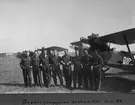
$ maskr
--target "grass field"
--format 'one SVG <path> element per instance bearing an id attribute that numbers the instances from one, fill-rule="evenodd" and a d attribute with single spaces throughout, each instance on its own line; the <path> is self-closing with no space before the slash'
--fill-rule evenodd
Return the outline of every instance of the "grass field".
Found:
<path id="1" fill-rule="evenodd" d="M 94 93 L 99 93 L 99 92 L 84 90 L 72 90 L 72 91 L 61 86 L 52 86 L 50 88 L 42 87 L 37 87 L 25 88 L 24 86 L 22 74 L 22 71 L 19 65 L 20 60 L 15 57 L 10 57 L 8 58 L 0 58 L 0 92 L 1 94 L 17 93 Z M 118 79 L 117 77 L 121 77 L 129 79 L 133 81 L 135 80 L 135 79 L 134 75 L 116 75 L 114 77 L 116 76 L 116 78 L 111 78 L 105 80 L 102 85 L 102 92 L 109 91 L 113 91 L 110 88 L 110 87 L 115 86 L 114 88 L 119 91 L 120 90 L 116 88 L 119 88 L 116 82 L 113 81 L 116 80 L 121 83 L 119 83 L 121 87 L 120 88 L 126 87 L 124 86 L 126 85 L 122 85 L 123 80 Z M 121 70 L 116 70 L 112 69 L 108 71 L 115 74 L 118 72 L 121 72 Z M 131 85 L 129 81 L 126 81 L 129 88 L 130 90 Z M 53 81 L 52 80 L 52 85 L 53 85 Z"/>
<path id="2" fill-rule="evenodd" d="M 30 93 L 28 92 L 33 93 L 39 92 L 37 93 L 44 92 L 48 92 L 55 93 L 55 92 L 57 93 L 70 92 L 69 90 L 64 88 L 60 86 L 55 87 L 51 87 L 48 89 L 44 87 L 40 88 L 41 87 L 24 88 L 24 84 L 23 80 L 22 71 L 19 65 L 20 60 L 15 57 L 12 57 L 8 58 L 0 58 L 0 93 Z"/>

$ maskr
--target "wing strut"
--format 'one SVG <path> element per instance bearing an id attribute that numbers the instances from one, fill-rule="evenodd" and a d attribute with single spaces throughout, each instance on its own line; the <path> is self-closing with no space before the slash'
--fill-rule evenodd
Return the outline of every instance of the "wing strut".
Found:
<path id="1" fill-rule="evenodd" d="M 128 42 L 127 37 L 124 35 L 123 35 L 125 42 L 129 52 L 130 56 L 130 58 L 132 59 L 133 63 L 134 67 L 135 66 L 135 62 L 133 57 L 131 53 L 131 52 Z"/>

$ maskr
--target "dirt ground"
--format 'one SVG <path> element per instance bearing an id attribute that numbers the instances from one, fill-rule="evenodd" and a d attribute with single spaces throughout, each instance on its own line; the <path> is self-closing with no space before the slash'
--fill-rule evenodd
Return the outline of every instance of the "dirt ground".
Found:
<path id="1" fill-rule="evenodd" d="M 53 81 L 52 79 L 52 86 L 50 88 L 42 87 L 37 87 L 25 88 L 24 86 L 22 74 L 22 71 L 19 65 L 20 60 L 15 57 L 8 57 L 4 58 L 0 58 L 0 94 L 1 94 L 5 93 L 3 94 L 18 93 L 106 93 L 106 89 L 107 91 L 111 91 L 107 88 L 111 86 L 112 88 L 112 85 L 116 87 L 115 85 L 118 83 L 112 82 L 112 80 L 108 79 L 103 83 L 102 90 L 104 91 L 97 91 L 81 90 L 78 89 L 72 90 L 67 89 L 61 86 L 54 86 Z M 119 76 L 117 75 L 116 77 L 123 77 L 128 79 L 134 81 L 135 79 L 134 75 L 119 75 Z M 111 69 L 110 71 L 109 69 L 109 74 L 110 72 L 116 74 L 114 73 L 121 72 L 121 70 L 117 70 Z M 134 90 L 132 87 L 132 92 L 133 94 Z M 120 82 L 124 80 L 119 80 L 120 83 L 122 83 Z M 117 78 L 114 79 L 116 80 L 117 79 L 118 82 L 118 80 Z M 129 87 L 129 84 L 128 85 Z"/>

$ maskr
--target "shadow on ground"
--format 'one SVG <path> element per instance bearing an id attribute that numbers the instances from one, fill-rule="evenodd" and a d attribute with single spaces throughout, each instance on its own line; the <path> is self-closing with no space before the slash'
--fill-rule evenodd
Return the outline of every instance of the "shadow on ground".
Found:
<path id="1" fill-rule="evenodd" d="M 106 77 L 102 82 L 101 87 L 101 91 L 111 92 L 115 93 L 113 92 L 122 93 L 129 93 L 133 90 L 131 89 L 135 89 L 135 81 L 131 81 L 131 80 L 120 77 Z M 25 87 L 23 83 L 0 83 L 0 87 L 1 85 L 8 86 L 23 87 Z M 76 90 L 86 90 L 84 89 L 79 89 L 79 88 Z M 51 87 L 55 87 L 55 85 L 51 85 Z M 34 87 L 34 84 L 31 86 Z M 73 90 L 75 89 L 70 89 Z"/>
<path id="2" fill-rule="evenodd" d="M 9 86 L 15 86 L 20 87 L 24 87 L 24 84 L 18 83 L 0 83 L 0 85 Z"/>
<path id="3" fill-rule="evenodd" d="M 0 85 L 9 86 L 24 87 L 25 87 L 23 83 L 22 84 L 20 83 L 0 83 Z M 52 85 L 49 87 L 56 87 L 56 86 L 60 87 L 62 85 Z M 34 83 L 33 85 L 32 83 L 32 87 L 35 87 Z M 42 85 L 42 87 L 47 87 L 43 85 Z M 40 87 L 39 85 L 38 87 Z"/>
<path id="4" fill-rule="evenodd" d="M 133 88 L 134 90 L 135 86 L 135 81 L 131 81 L 131 80 L 120 77 L 106 77 L 102 82 L 101 89 L 102 91 L 115 92 L 128 93 L 132 91 Z"/>

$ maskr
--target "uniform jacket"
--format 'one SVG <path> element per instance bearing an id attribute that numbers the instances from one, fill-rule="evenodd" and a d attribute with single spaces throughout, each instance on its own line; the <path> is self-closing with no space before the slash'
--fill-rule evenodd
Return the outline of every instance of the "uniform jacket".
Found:
<path id="1" fill-rule="evenodd" d="M 50 54 L 49 57 L 49 64 L 53 65 L 53 59 L 54 55 Z"/>
<path id="2" fill-rule="evenodd" d="M 31 58 L 29 57 L 25 58 L 22 58 L 20 64 L 20 65 L 23 70 L 26 69 L 31 69 Z"/>
<path id="3" fill-rule="evenodd" d="M 61 61 L 61 65 L 62 63 L 63 67 L 69 68 L 69 67 L 71 63 L 71 57 L 67 55 L 63 55 L 65 56 L 62 56 Z"/>
<path id="4" fill-rule="evenodd" d="M 45 65 L 43 66 L 48 66 L 49 64 L 49 56 L 47 55 L 46 57 L 44 56 L 43 55 L 41 59 L 40 57 L 40 64 Z"/>
<path id="5" fill-rule="evenodd" d="M 54 67 L 55 66 L 59 66 L 60 62 L 60 56 L 53 56 L 52 60 L 53 62 Z"/>
<path id="6" fill-rule="evenodd" d="M 101 56 L 99 55 L 94 54 L 92 57 L 93 59 L 93 65 L 96 65 L 103 64 L 103 60 Z"/>
<path id="7" fill-rule="evenodd" d="M 88 65 L 90 65 L 92 62 L 92 58 L 89 56 L 85 54 L 84 56 L 83 54 L 81 61 L 83 65 L 83 66 Z"/>
<path id="8" fill-rule="evenodd" d="M 75 68 L 80 68 L 81 67 L 81 63 L 82 57 L 80 56 L 76 56 L 72 58 L 72 63 L 73 63 Z"/>
<path id="9" fill-rule="evenodd" d="M 31 58 L 31 62 L 32 66 L 39 66 L 39 58 L 35 56 Z"/>

